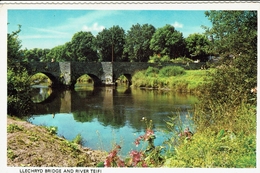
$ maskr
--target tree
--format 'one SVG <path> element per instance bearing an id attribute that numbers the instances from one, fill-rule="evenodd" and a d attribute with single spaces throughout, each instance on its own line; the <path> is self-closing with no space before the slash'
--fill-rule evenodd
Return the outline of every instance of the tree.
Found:
<path id="1" fill-rule="evenodd" d="M 257 11 L 206 11 L 205 14 L 212 23 L 213 24 L 212 28 L 206 28 L 206 34 L 211 35 L 214 40 L 214 48 L 223 58 L 229 66 L 231 65 L 238 70 L 239 73 L 241 73 L 238 80 L 244 80 L 243 87 L 249 89 L 255 87 L 257 84 Z"/>
<path id="2" fill-rule="evenodd" d="M 162 56 L 167 55 L 165 56 L 170 56 L 171 58 L 175 58 L 186 55 L 185 54 L 185 44 L 184 39 L 182 33 L 176 30 L 175 29 L 174 27 L 168 24 L 161 28 L 158 28 L 152 37 L 151 41 L 150 42 L 150 47 L 154 52 L 156 54 Z"/>
<path id="3" fill-rule="evenodd" d="M 188 51 L 191 58 L 196 59 L 200 59 L 202 61 L 206 61 L 207 59 L 207 55 L 209 55 L 209 51 L 210 45 L 211 44 L 209 40 L 206 36 L 206 35 L 195 33 L 194 34 L 190 34 L 185 40 L 186 44 L 186 47 Z"/>
<path id="4" fill-rule="evenodd" d="M 50 51 L 47 55 L 47 62 L 51 62 L 53 60 L 59 62 L 68 61 L 70 60 L 66 53 L 67 53 L 66 45 L 67 44 L 63 45 L 56 46 L 50 50 Z"/>
<path id="5" fill-rule="evenodd" d="M 91 61 L 98 61 L 97 52 L 95 42 L 95 38 L 92 34 L 91 32 L 86 32 L 80 31 L 73 35 L 71 42 L 66 45 L 67 48 L 69 48 L 69 51 L 65 54 L 68 55 L 68 53 L 71 57 L 71 61 L 84 61 L 82 62 Z"/>
<path id="6" fill-rule="evenodd" d="M 123 55 L 123 51 L 125 43 L 125 33 L 124 29 L 120 27 L 117 25 L 118 26 L 114 26 L 108 29 L 105 29 L 98 33 L 97 37 L 96 35 L 97 41 L 97 46 L 100 57 L 99 61 L 124 61 L 127 59 L 124 59 Z"/>
<path id="7" fill-rule="evenodd" d="M 129 60 L 132 61 L 142 62 L 146 62 L 150 59 L 148 58 L 154 54 L 150 48 L 150 41 L 152 38 L 152 37 L 156 30 L 154 26 L 146 24 L 142 25 L 138 24 L 134 25 L 132 25 L 132 26 L 126 35 L 126 41 L 124 49 L 124 54 L 126 54 Z"/>
<path id="8" fill-rule="evenodd" d="M 49 53 L 50 49 L 45 49 L 36 48 L 32 49 L 29 50 L 27 49 L 22 50 L 23 54 L 22 52 L 23 57 L 23 61 L 30 62 L 42 62 L 46 61 L 46 55 Z"/>
<path id="9" fill-rule="evenodd" d="M 21 29 L 21 25 L 18 25 L 18 30 L 16 31 L 11 32 L 13 33 L 8 33 L 7 36 L 7 53 L 8 57 L 7 62 L 8 60 L 8 66 L 9 66 L 16 62 L 21 62 L 22 60 L 21 52 L 20 48 L 22 47 L 21 42 L 18 38 L 18 34 L 20 33 Z"/>
<path id="10" fill-rule="evenodd" d="M 206 15 L 212 23 L 212 28 L 207 28 L 206 33 L 214 38 L 214 48 L 220 55 L 223 59 L 219 67 L 215 69 L 213 73 L 209 73 L 209 80 L 203 91 L 204 93 L 201 97 L 200 106 L 204 108 L 200 116 L 208 117 L 199 120 L 205 120 L 205 123 L 214 123 L 215 120 L 222 121 L 227 124 L 225 120 L 235 120 L 230 123 L 236 124 L 235 113 L 239 116 L 244 116 L 242 113 L 238 114 L 238 108 L 249 104 L 252 109 L 251 105 L 256 106 L 256 94 L 251 93 L 251 89 L 257 87 L 257 19 L 257 15 L 256 11 L 206 11 Z M 224 113 L 225 117 L 223 119 L 223 114 L 218 112 L 220 110 Z M 229 56 L 233 54 L 233 58 Z M 225 115 L 231 116 L 229 118 Z"/>
<path id="11" fill-rule="evenodd" d="M 216 52 L 223 56 L 226 56 L 231 54 L 237 57 L 239 55 L 242 53 L 245 54 L 254 54 L 256 57 L 257 43 L 257 11 L 206 11 L 205 14 L 212 23 L 213 24 L 212 28 L 204 27 L 207 35 L 212 37 L 214 41 L 214 45 L 216 49 Z"/>
<path id="12" fill-rule="evenodd" d="M 18 38 L 18 34 L 20 33 L 21 29 L 21 25 L 19 25 L 19 29 L 16 31 L 7 34 L 7 88 L 8 92 L 7 93 L 8 98 L 7 99 L 8 108 L 7 113 L 10 115 L 14 115 L 19 116 L 27 114 L 29 110 L 29 105 L 31 101 L 29 94 L 30 90 L 31 90 L 29 76 L 26 69 L 26 64 L 24 64 L 23 59 L 22 53 L 20 49 L 22 47 L 21 42 Z"/>

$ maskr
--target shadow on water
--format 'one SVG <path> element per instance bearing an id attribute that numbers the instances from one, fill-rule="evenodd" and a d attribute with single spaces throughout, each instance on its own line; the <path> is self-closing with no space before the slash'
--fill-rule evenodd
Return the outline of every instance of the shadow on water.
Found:
<path id="1" fill-rule="evenodd" d="M 134 143 L 135 139 L 144 134 L 146 126 L 141 119 L 145 116 L 148 120 L 152 120 L 155 128 L 156 137 L 155 144 L 161 144 L 164 140 L 164 135 L 161 129 L 166 129 L 166 122 L 170 116 L 178 116 L 181 127 L 189 126 L 193 123 L 188 120 L 187 116 L 192 116 L 192 108 L 198 98 L 192 96 L 173 93 L 169 91 L 147 90 L 135 89 L 123 86 L 113 87 L 93 87 L 81 86 L 72 90 L 52 90 L 49 88 L 36 89 L 32 95 L 32 99 L 37 102 L 32 106 L 33 113 L 28 120 L 34 124 L 39 125 L 54 126 L 58 126 L 58 134 L 70 140 L 74 139 L 80 133 L 85 141 L 85 146 L 95 149 L 103 149 L 108 151 L 112 148 L 112 143 L 120 143 L 122 147 L 122 151 L 123 155 L 127 154 L 131 149 L 136 149 Z"/>

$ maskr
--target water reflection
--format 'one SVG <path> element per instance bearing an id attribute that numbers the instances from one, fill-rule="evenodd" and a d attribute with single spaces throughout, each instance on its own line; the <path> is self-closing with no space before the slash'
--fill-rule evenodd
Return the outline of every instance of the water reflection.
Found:
<path id="1" fill-rule="evenodd" d="M 39 103 L 44 101 L 51 95 L 52 91 L 52 89 L 46 86 L 39 85 L 35 85 L 31 87 L 33 88 L 32 90 L 31 97 L 33 102 L 35 103 Z"/>
<path id="2" fill-rule="evenodd" d="M 187 115 L 192 116 L 192 107 L 197 100 L 196 97 L 189 95 L 174 94 L 168 91 L 146 90 L 134 89 L 123 87 L 106 87 L 96 88 L 77 88 L 74 90 L 49 91 L 45 88 L 42 90 L 37 90 L 38 95 L 44 95 L 44 97 L 34 94 L 32 98 L 46 98 L 46 100 L 41 101 L 38 99 L 33 106 L 34 113 L 29 120 L 34 124 L 41 125 L 54 126 L 58 126 L 58 134 L 63 136 L 71 141 L 77 134 L 81 134 L 86 141 L 85 146 L 95 149 L 102 149 L 111 150 L 112 142 L 123 143 L 122 151 L 125 155 L 130 149 L 136 147 L 133 143 L 136 138 L 144 133 L 146 126 L 141 120 L 145 116 L 148 120 L 152 120 L 155 127 L 157 137 L 154 144 L 161 144 L 164 139 L 164 135 L 160 129 L 165 129 L 166 123 L 168 116 L 179 115 L 181 126 L 185 127 L 191 125 L 191 122 L 187 119 Z"/>

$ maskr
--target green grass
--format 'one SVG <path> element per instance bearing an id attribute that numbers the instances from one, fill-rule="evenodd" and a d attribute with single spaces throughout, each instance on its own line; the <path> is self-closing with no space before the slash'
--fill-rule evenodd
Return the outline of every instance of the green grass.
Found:
<path id="1" fill-rule="evenodd" d="M 202 108 L 196 106 L 193 118 L 196 128 L 191 140 L 186 140 L 185 137 L 180 137 L 172 136 L 171 140 L 178 144 L 173 146 L 173 142 L 169 143 L 170 148 L 174 148 L 174 152 L 167 152 L 166 159 L 163 166 L 166 167 L 180 167 L 191 168 L 195 167 L 204 168 L 256 168 L 256 107 L 249 104 L 245 104 L 243 103 L 238 106 L 231 107 L 221 104 L 212 104 L 210 117 Z M 174 119 L 171 119 L 167 124 L 172 125 L 171 129 L 173 129 Z"/>
<path id="2" fill-rule="evenodd" d="M 17 131 L 22 131 L 23 129 L 23 127 L 21 127 L 16 124 L 11 124 L 7 126 L 7 132 L 9 133 L 13 133 Z"/>
<path id="3" fill-rule="evenodd" d="M 132 83 L 133 87 L 142 87 L 149 88 L 164 89 L 168 89 L 180 92 L 184 92 L 193 93 L 198 92 L 200 86 L 204 83 L 205 83 L 205 79 L 206 79 L 211 70 L 187 70 L 183 71 L 179 69 L 179 71 L 175 70 L 177 71 L 172 72 L 170 76 L 168 74 L 163 76 L 163 74 L 167 74 L 166 73 L 164 69 L 164 73 L 162 68 L 157 74 L 155 70 L 149 68 L 146 70 L 140 71 L 136 73 L 135 74 L 132 79 Z"/>

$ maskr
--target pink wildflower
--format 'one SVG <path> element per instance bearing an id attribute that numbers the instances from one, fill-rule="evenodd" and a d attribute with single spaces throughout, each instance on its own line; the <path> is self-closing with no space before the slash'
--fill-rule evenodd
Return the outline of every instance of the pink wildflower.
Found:
<path id="1" fill-rule="evenodd" d="M 133 149 L 130 153 L 130 155 L 132 158 L 133 166 L 135 166 L 141 161 L 142 153 L 134 150 Z"/>

